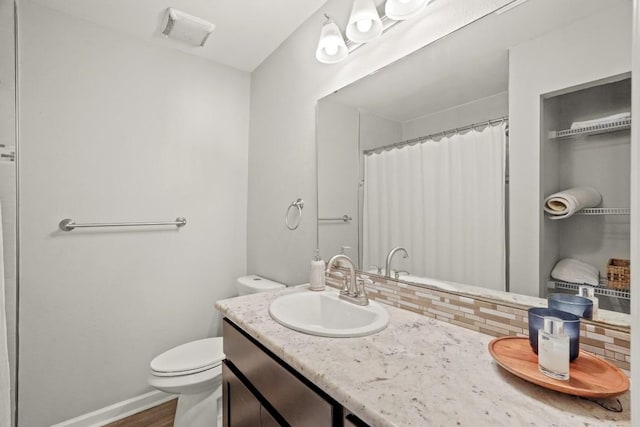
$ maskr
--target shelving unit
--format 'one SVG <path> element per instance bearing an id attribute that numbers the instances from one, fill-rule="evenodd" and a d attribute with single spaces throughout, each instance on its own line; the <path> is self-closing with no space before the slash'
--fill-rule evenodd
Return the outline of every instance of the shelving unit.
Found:
<path id="1" fill-rule="evenodd" d="M 541 154 L 540 174 L 542 194 L 548 195 L 563 189 L 585 186 L 595 188 L 602 196 L 602 207 L 582 209 L 566 220 L 541 220 L 540 233 L 541 239 L 539 272 L 540 282 L 540 295 L 544 297 L 548 292 L 577 293 L 579 284 L 548 279 L 557 261 L 567 258 L 577 259 L 597 268 L 604 280 L 594 291 L 601 299 L 601 308 L 629 313 L 630 307 L 630 291 L 607 287 L 605 271 L 609 258 L 630 259 L 630 175 L 630 131 L 633 120 L 623 113 L 631 111 L 631 79 L 626 75 L 602 79 L 544 95 L 541 114 L 542 129 L 540 142 Z M 600 118 L 601 123 L 588 126 L 576 127 L 575 123 L 581 122 L 590 124 L 594 118 Z"/>
<path id="2" fill-rule="evenodd" d="M 608 288 L 606 286 L 606 282 L 601 281 L 600 286 L 594 288 L 595 296 L 603 296 L 614 297 L 626 300 L 630 300 L 631 296 L 630 291 L 620 290 Z M 557 289 L 573 291 L 578 292 L 579 284 L 572 283 L 568 282 L 560 281 L 552 279 L 548 283 L 548 289 Z"/>
<path id="3" fill-rule="evenodd" d="M 622 120 L 579 128 L 554 131 L 549 131 L 549 139 L 561 139 L 582 136 L 589 136 L 607 133 L 627 130 L 631 129 L 631 118 Z"/>

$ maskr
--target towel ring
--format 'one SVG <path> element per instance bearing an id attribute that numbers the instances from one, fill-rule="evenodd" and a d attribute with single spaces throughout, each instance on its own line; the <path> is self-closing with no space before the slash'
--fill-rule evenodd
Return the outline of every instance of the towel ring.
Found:
<path id="1" fill-rule="evenodd" d="M 288 229 L 292 231 L 296 230 L 299 226 L 301 221 L 302 215 L 302 210 L 304 205 L 304 201 L 299 197 L 297 200 L 291 203 L 287 209 L 285 216 L 285 224 Z M 298 214 L 298 218 L 296 222 L 293 226 L 289 223 L 289 214 L 292 208 L 297 208 Z"/>

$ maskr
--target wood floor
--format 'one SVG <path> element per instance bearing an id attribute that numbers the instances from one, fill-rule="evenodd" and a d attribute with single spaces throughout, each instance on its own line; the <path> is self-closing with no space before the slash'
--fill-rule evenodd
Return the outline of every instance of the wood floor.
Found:
<path id="1" fill-rule="evenodd" d="M 176 409 L 177 399 L 173 399 L 169 401 L 157 406 L 118 421 L 106 425 L 105 427 L 172 427 Z"/>

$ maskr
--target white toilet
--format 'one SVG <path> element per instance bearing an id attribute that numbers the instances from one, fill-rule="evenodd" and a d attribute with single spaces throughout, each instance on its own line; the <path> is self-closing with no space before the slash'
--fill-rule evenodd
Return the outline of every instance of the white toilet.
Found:
<path id="1" fill-rule="evenodd" d="M 222 392 L 222 361 L 225 357 L 223 353 L 223 337 L 213 337 L 190 342 L 173 348 L 161 354 L 152 360 L 150 364 L 151 371 L 148 380 L 150 385 L 164 392 L 179 395 L 174 423 L 174 427 L 201 427 L 214 425 L 212 420 L 217 420 L 217 424 L 221 426 L 221 411 L 220 411 Z M 286 287 L 282 284 L 253 275 L 238 278 L 236 285 L 240 296 Z"/>
<path id="2" fill-rule="evenodd" d="M 258 293 L 287 287 L 281 283 L 276 282 L 254 275 L 249 275 L 237 279 L 236 286 L 240 296 L 250 294 Z"/>

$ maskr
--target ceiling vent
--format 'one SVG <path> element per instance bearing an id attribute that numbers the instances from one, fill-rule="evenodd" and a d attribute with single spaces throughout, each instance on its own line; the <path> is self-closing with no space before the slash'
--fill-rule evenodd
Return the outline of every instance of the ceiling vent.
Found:
<path id="1" fill-rule="evenodd" d="M 188 14 L 182 11 L 172 8 L 168 8 L 162 26 L 162 34 L 170 38 L 182 41 L 193 46 L 204 46 L 209 36 L 215 30 L 215 25 L 202 19 Z"/>

